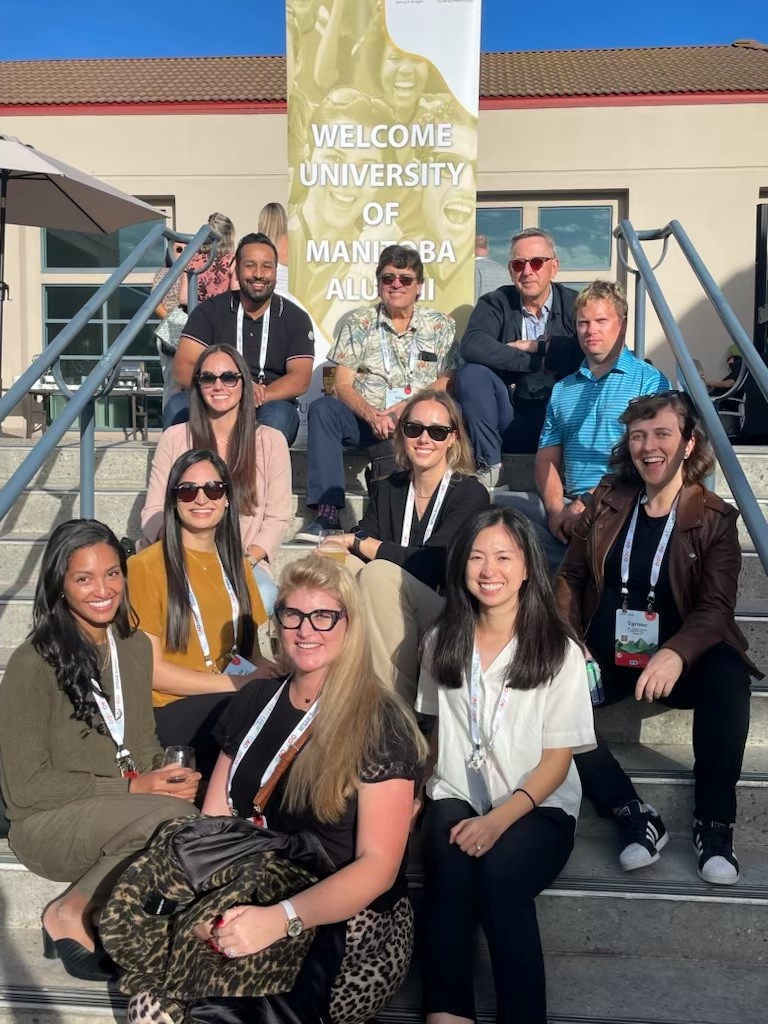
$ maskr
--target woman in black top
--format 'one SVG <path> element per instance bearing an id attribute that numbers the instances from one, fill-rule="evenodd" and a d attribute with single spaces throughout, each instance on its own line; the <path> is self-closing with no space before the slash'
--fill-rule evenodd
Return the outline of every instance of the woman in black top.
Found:
<path id="1" fill-rule="evenodd" d="M 473 513 L 489 505 L 488 492 L 476 478 L 474 461 L 458 405 L 442 390 L 427 389 L 413 396 L 403 409 L 393 439 L 397 459 L 403 470 L 379 482 L 356 533 L 343 536 L 344 547 L 358 560 L 349 567 L 360 570 L 359 581 L 370 610 L 373 627 L 371 637 L 375 667 L 384 680 L 392 680 L 397 691 L 412 705 L 416 694 L 419 645 L 428 628 L 433 624 L 445 603 L 436 591 L 444 585 L 447 549 L 454 537 Z"/>

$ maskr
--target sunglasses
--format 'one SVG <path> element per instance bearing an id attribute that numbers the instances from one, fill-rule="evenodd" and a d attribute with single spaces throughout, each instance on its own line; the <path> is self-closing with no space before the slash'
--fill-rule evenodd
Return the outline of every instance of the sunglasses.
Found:
<path id="1" fill-rule="evenodd" d="M 177 485 L 172 489 L 172 494 L 174 498 L 184 503 L 190 503 L 195 500 L 200 490 L 203 490 L 206 497 L 210 500 L 219 500 L 228 493 L 228 484 L 223 481 L 216 481 L 212 480 L 201 484 L 196 484 L 192 482 L 184 482 Z"/>
<path id="2" fill-rule="evenodd" d="M 683 404 L 690 415 L 696 416 L 696 408 L 690 395 L 685 391 L 677 389 L 668 389 L 649 395 L 643 395 L 630 399 L 628 405 L 630 407 L 649 398 L 678 398 Z"/>
<path id="3" fill-rule="evenodd" d="M 304 612 L 294 608 L 282 606 L 277 606 L 275 610 L 275 615 L 281 627 L 290 630 L 298 630 L 306 618 L 314 630 L 322 632 L 331 631 L 346 614 L 346 610 L 316 609 L 310 612 Z"/>
<path id="4" fill-rule="evenodd" d="M 231 389 L 236 387 L 238 382 L 242 380 L 242 374 L 234 371 L 225 371 L 217 375 L 210 371 L 203 371 L 197 374 L 197 381 L 202 389 L 209 389 L 215 386 L 216 382 L 220 380 L 224 386 Z"/>
<path id="5" fill-rule="evenodd" d="M 389 273 L 385 273 L 380 276 L 380 282 L 385 285 L 390 286 L 398 281 L 405 287 L 410 287 L 417 279 L 414 275 L 398 273 L 397 274 Z"/>
<path id="6" fill-rule="evenodd" d="M 530 259 L 522 259 L 520 258 L 512 259 L 510 265 L 515 273 L 521 273 L 524 271 L 526 264 L 530 265 L 532 271 L 537 272 L 542 269 L 545 263 L 553 260 L 553 257 L 541 257 L 537 256 Z"/>
<path id="7" fill-rule="evenodd" d="M 454 427 L 437 424 L 433 424 L 427 425 L 417 421 L 407 421 L 402 425 L 402 429 L 405 436 L 411 439 L 419 438 L 425 430 L 433 441 L 440 442 L 444 442 L 455 429 Z"/>

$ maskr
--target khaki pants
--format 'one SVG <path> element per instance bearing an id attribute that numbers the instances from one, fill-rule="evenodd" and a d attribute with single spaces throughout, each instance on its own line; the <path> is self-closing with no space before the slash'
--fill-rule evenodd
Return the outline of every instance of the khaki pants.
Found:
<path id="1" fill-rule="evenodd" d="M 390 685 L 413 707 L 416 698 L 419 662 L 419 646 L 426 632 L 433 625 L 443 608 L 445 600 L 433 590 L 395 564 L 384 560 L 374 560 L 360 569 L 358 579 L 371 620 L 371 646 L 375 672 Z M 347 564 L 351 571 L 356 570 L 349 558 Z"/>
<path id="2" fill-rule="evenodd" d="M 102 905 L 132 856 L 143 849 L 159 825 L 172 818 L 197 815 L 197 810 L 190 802 L 170 796 L 143 794 L 97 797 L 71 802 L 51 811 L 43 811 L 11 824 L 9 843 L 16 856 L 33 873 L 55 881 L 74 883 L 77 890 L 92 897 L 96 905 Z"/>

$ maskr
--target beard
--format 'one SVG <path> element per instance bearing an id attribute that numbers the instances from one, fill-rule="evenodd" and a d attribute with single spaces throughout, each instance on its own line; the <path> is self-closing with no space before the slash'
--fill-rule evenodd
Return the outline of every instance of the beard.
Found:
<path id="1" fill-rule="evenodd" d="M 253 282 L 243 282 L 239 281 L 240 291 L 249 301 L 258 305 L 264 304 L 270 300 L 275 290 L 276 281 L 265 283 L 263 288 L 256 289 Z"/>

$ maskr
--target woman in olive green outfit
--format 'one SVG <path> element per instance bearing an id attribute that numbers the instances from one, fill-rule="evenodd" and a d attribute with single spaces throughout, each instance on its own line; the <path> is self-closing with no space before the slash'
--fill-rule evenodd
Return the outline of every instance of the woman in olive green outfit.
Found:
<path id="1" fill-rule="evenodd" d="M 114 969 L 96 940 L 92 920 L 130 856 L 144 847 L 158 825 L 167 819 L 196 813 L 193 805 L 199 774 L 173 767 L 151 771 L 153 758 L 161 752 L 155 734 L 151 699 L 152 655 L 148 639 L 136 631 L 125 585 L 125 556 L 114 534 L 99 522 L 75 519 L 56 528 L 46 548 L 35 598 L 32 633 L 10 658 L 0 691 L 0 780 L 11 826 L 9 840 L 13 852 L 31 872 L 73 885 L 47 907 L 42 918 L 45 956 L 60 957 L 66 970 L 75 977 L 93 980 L 108 978 Z"/>

